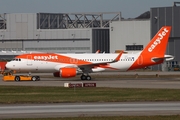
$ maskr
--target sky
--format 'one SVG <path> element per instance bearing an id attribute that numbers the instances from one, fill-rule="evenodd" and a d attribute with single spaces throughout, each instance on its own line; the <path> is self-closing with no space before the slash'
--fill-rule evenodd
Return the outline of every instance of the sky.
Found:
<path id="1" fill-rule="evenodd" d="M 37 13 L 41 12 L 50 13 L 76 13 L 81 12 L 79 13 L 88 12 L 121 12 L 122 17 L 127 18 L 134 18 L 147 11 L 150 11 L 150 8 L 159 7 L 168 7 L 173 6 L 174 0 L 0 0 L 0 14 L 5 13 Z M 180 0 L 175 0 L 175 2 L 180 2 Z M 177 5 L 180 6 L 180 4 Z"/>

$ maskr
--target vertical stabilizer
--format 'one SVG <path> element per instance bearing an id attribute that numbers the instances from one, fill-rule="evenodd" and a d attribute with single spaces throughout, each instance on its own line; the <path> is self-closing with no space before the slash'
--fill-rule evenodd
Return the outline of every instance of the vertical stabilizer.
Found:
<path id="1" fill-rule="evenodd" d="M 164 60 L 164 56 L 165 54 L 168 41 L 171 30 L 171 26 L 163 26 L 152 39 L 149 43 L 141 53 L 137 59 L 134 63 L 130 68 L 129 70 L 145 67 L 151 65 L 159 64 L 163 62 Z"/>

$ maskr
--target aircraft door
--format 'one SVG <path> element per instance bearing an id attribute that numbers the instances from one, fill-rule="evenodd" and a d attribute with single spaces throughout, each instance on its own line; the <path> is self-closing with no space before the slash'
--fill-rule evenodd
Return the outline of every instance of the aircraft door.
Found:
<path id="1" fill-rule="evenodd" d="M 77 64 L 78 62 L 78 60 L 74 58 L 71 58 L 70 61 L 71 64 Z"/>
<path id="2" fill-rule="evenodd" d="M 138 61 L 137 60 L 138 65 L 142 65 L 143 63 L 143 57 L 144 56 L 140 55 Z"/>
<path id="3" fill-rule="evenodd" d="M 28 55 L 27 58 L 27 65 L 30 66 L 32 65 L 32 55 Z"/>

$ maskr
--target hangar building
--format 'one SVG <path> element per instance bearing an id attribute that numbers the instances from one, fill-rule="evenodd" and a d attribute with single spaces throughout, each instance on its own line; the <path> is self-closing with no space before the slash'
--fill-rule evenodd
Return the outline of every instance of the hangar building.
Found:
<path id="1" fill-rule="evenodd" d="M 135 51 L 138 51 L 143 49 L 147 44 L 150 40 L 150 22 L 149 17 L 148 19 L 136 20 L 137 19 L 129 20 L 115 21 L 110 24 L 110 52 L 114 52 L 117 50 Z"/>
<path id="2" fill-rule="evenodd" d="M 109 23 L 113 21 L 118 21 L 122 18 L 120 12 L 116 12 L 112 13 L 62 13 L 58 14 L 52 13 L 19 13 L 5 14 L 1 14 L 0 19 L 0 51 L 37 51 L 50 52 L 71 53 L 88 53 L 95 52 L 99 49 L 103 51 L 109 52 Z M 106 20 L 103 17 L 107 14 L 113 16 L 111 19 Z"/>
<path id="3" fill-rule="evenodd" d="M 174 2 L 174 6 L 170 7 L 169 7 L 151 8 L 151 36 L 153 36 L 158 29 L 163 25 L 172 26 L 171 34 L 169 40 L 169 41 L 166 52 L 168 54 L 174 55 L 175 57 L 174 61 L 171 62 L 173 63 L 166 63 L 173 67 L 177 65 L 180 65 L 180 55 L 179 53 L 180 49 L 179 45 L 180 47 L 180 6 L 177 6 L 177 4 L 175 4 L 180 2 Z"/>

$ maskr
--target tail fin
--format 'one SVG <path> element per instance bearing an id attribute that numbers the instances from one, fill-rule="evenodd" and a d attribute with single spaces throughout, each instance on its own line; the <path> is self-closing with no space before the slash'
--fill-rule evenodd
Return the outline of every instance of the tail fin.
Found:
<path id="1" fill-rule="evenodd" d="M 130 70 L 134 69 L 141 68 L 148 66 L 162 63 L 164 60 L 164 56 L 166 55 L 164 55 L 166 51 L 166 48 L 168 41 L 171 30 L 171 26 L 163 26 L 158 32 L 152 39 L 149 43 L 141 53 L 137 59 L 129 69 Z"/>
<path id="2" fill-rule="evenodd" d="M 96 54 L 100 53 L 100 50 L 98 50 L 95 52 Z"/>
<path id="3" fill-rule="evenodd" d="M 144 48 L 146 49 L 144 49 L 142 54 L 146 54 L 152 56 L 156 55 L 160 56 L 164 56 L 166 49 L 166 48 L 168 41 L 171 30 L 171 26 L 165 26 L 161 28 L 158 32 L 152 39 L 149 44 Z"/>

